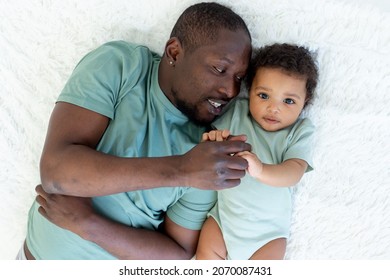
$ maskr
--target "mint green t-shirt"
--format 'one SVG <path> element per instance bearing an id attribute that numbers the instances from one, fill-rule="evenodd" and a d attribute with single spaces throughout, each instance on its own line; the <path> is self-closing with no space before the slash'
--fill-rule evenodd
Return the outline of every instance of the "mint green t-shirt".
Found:
<path id="1" fill-rule="evenodd" d="M 249 259 L 255 251 L 270 241 L 279 238 L 288 238 L 292 211 L 292 187 L 274 187 L 263 184 L 248 174 L 241 181 L 240 185 L 234 188 L 218 191 L 218 201 L 210 212 L 221 228 L 228 254 L 227 259 Z M 297 158 L 308 162 L 308 171 L 312 170 L 312 139 L 314 127 L 309 119 L 299 119 L 290 126 L 275 132 L 265 131 L 249 114 L 249 103 L 247 99 L 238 99 L 224 114 L 212 124 L 219 129 L 229 129 L 233 135 L 246 134 L 248 141 L 252 146 L 252 152 L 256 154 L 263 163 L 270 164 L 278 164 L 289 159 Z"/>
<path id="2" fill-rule="evenodd" d="M 185 153 L 198 143 L 205 128 L 195 124 L 173 106 L 160 89 L 158 81 L 158 69 L 160 57 L 145 47 L 121 41 L 108 43 L 87 54 L 77 65 L 59 97 L 58 101 L 71 103 L 99 113 L 110 118 L 109 125 L 97 147 L 98 151 L 121 157 L 155 157 L 175 155 Z M 176 223 L 188 229 L 200 230 L 207 213 L 216 201 L 215 191 L 204 191 L 189 187 L 176 187 L 162 186 L 154 189 L 129 192 L 93 198 L 94 208 L 102 215 L 127 226 L 156 230 L 162 221 L 165 213 Z M 34 203 L 29 213 L 27 243 L 30 250 L 37 259 L 115 259 L 113 256 L 94 243 L 85 240 L 71 232 L 55 226 L 37 212 L 38 204 Z M 149 168 L 153 173 L 153 165 Z M 114 231 L 111 239 L 115 239 Z"/>

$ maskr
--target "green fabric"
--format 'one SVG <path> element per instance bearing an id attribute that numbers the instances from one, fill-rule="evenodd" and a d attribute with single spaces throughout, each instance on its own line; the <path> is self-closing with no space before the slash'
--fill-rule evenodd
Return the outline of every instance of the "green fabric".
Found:
<path id="1" fill-rule="evenodd" d="M 238 187 L 218 192 L 218 201 L 210 213 L 215 219 L 219 225 L 223 234 L 228 253 L 227 259 L 248 259 L 258 249 L 270 241 L 280 237 L 288 238 L 292 208 L 292 189 L 288 187 L 275 187 L 264 185 L 254 178 L 247 174 L 242 180 Z M 295 124 L 276 132 L 268 132 L 262 129 L 249 115 L 249 105 L 247 99 L 240 99 L 235 102 L 222 117 L 214 122 L 214 126 L 220 129 L 229 129 L 233 135 L 246 134 L 254 152 L 264 164 L 278 164 L 288 159 L 296 158 L 304 160 L 309 164 L 307 171 L 312 170 L 311 151 L 312 147 L 311 143 L 314 130 L 312 123 L 307 119 L 298 119 Z"/>
<path id="2" fill-rule="evenodd" d="M 172 105 L 160 89 L 158 82 L 158 69 L 160 57 L 145 47 L 131 44 L 121 41 L 115 41 L 104 45 L 86 55 L 76 67 L 57 101 L 68 102 L 94 111 L 111 118 L 110 123 L 99 144 L 97 149 L 105 153 L 122 157 L 155 157 L 180 154 L 185 153 L 200 141 L 204 128 L 194 124 L 176 108 Z M 188 229 L 200 230 L 208 210 L 215 204 L 216 194 L 212 191 L 203 191 L 185 186 L 174 188 L 163 186 L 155 189 L 130 192 L 94 198 L 93 203 L 96 210 L 103 215 L 126 225 L 139 228 L 157 229 L 163 219 L 164 211 L 176 223 Z M 50 223 L 37 212 L 37 206 L 34 202 L 29 214 L 27 243 L 33 255 L 39 259 L 110 259 L 115 258 L 95 244 L 84 240 L 72 233 Z M 153 173 L 153 165 L 149 168 Z M 115 232 L 111 236 L 115 240 Z"/>

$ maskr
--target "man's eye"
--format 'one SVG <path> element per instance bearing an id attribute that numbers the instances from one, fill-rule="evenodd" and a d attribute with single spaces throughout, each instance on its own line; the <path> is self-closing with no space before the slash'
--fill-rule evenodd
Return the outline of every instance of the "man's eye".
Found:
<path id="1" fill-rule="evenodd" d="M 224 70 L 218 67 L 214 67 L 215 70 L 220 73 L 224 73 Z"/>
<path id="2" fill-rule="evenodd" d="M 268 99 L 269 98 L 267 94 L 263 93 L 261 93 L 257 95 L 262 99 Z"/>
<path id="3" fill-rule="evenodd" d="M 295 101 L 292 99 L 288 98 L 283 101 L 287 104 L 295 104 Z"/>

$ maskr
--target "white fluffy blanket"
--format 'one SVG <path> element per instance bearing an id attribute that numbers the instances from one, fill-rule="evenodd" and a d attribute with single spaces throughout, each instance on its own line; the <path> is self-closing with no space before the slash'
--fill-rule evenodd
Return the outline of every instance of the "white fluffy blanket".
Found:
<path id="1" fill-rule="evenodd" d="M 232 6 L 248 23 L 255 46 L 277 42 L 304 44 L 318 53 L 320 80 L 313 106 L 307 112 L 317 127 L 316 147 L 314 159 L 315 169 L 296 187 L 291 238 L 288 243 L 286 259 L 390 259 L 390 13 L 365 6 L 354 6 L 323 0 L 295 0 L 291 1 L 273 0 L 227 0 L 221 2 Z M 153 1 L 102 0 L 90 1 L 19 0 L 0 2 L 0 195 L 4 201 L 0 205 L 0 259 L 14 259 L 25 236 L 27 213 L 34 198 L 34 187 L 39 181 L 38 164 L 50 114 L 58 95 L 76 63 L 85 53 L 107 41 L 120 39 L 142 43 L 161 53 L 172 26 L 183 9 L 196 1 L 185 0 Z"/>

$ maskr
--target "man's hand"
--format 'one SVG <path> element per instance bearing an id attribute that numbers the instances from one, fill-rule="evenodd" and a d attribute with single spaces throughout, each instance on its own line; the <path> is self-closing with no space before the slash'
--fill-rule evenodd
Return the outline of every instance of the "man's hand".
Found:
<path id="1" fill-rule="evenodd" d="M 95 214 L 92 205 L 92 200 L 88 198 L 62 195 L 58 194 L 49 194 L 44 191 L 41 185 L 38 185 L 35 189 L 37 193 L 36 201 L 41 205 L 37 211 L 47 219 L 58 226 L 69 230 L 77 234 L 81 234 L 83 222 L 86 221 Z"/>
<path id="2" fill-rule="evenodd" d="M 238 186 L 241 178 L 245 176 L 246 169 L 248 168 L 248 163 L 244 158 L 232 156 L 230 155 L 245 151 L 251 151 L 251 145 L 245 142 L 246 138 L 245 136 L 236 136 L 237 138 L 233 141 L 211 142 L 210 141 L 202 142 L 182 156 L 179 167 L 181 176 L 185 176 L 186 185 L 207 190 L 219 190 Z"/>
<path id="3" fill-rule="evenodd" d="M 149 259 L 188 259 L 192 257 L 195 251 L 199 231 L 189 230 L 177 225 L 168 218 L 166 218 L 165 229 L 166 233 L 142 228 L 136 228 L 110 220 L 94 212 L 91 198 L 75 197 L 57 194 L 49 194 L 44 191 L 41 185 L 36 186 L 37 195 L 36 201 L 40 204 L 39 213 L 50 221 L 58 226 L 71 231 L 76 234 L 85 239 L 95 243 L 113 255 L 120 259 L 134 259 L 138 260 Z"/>

